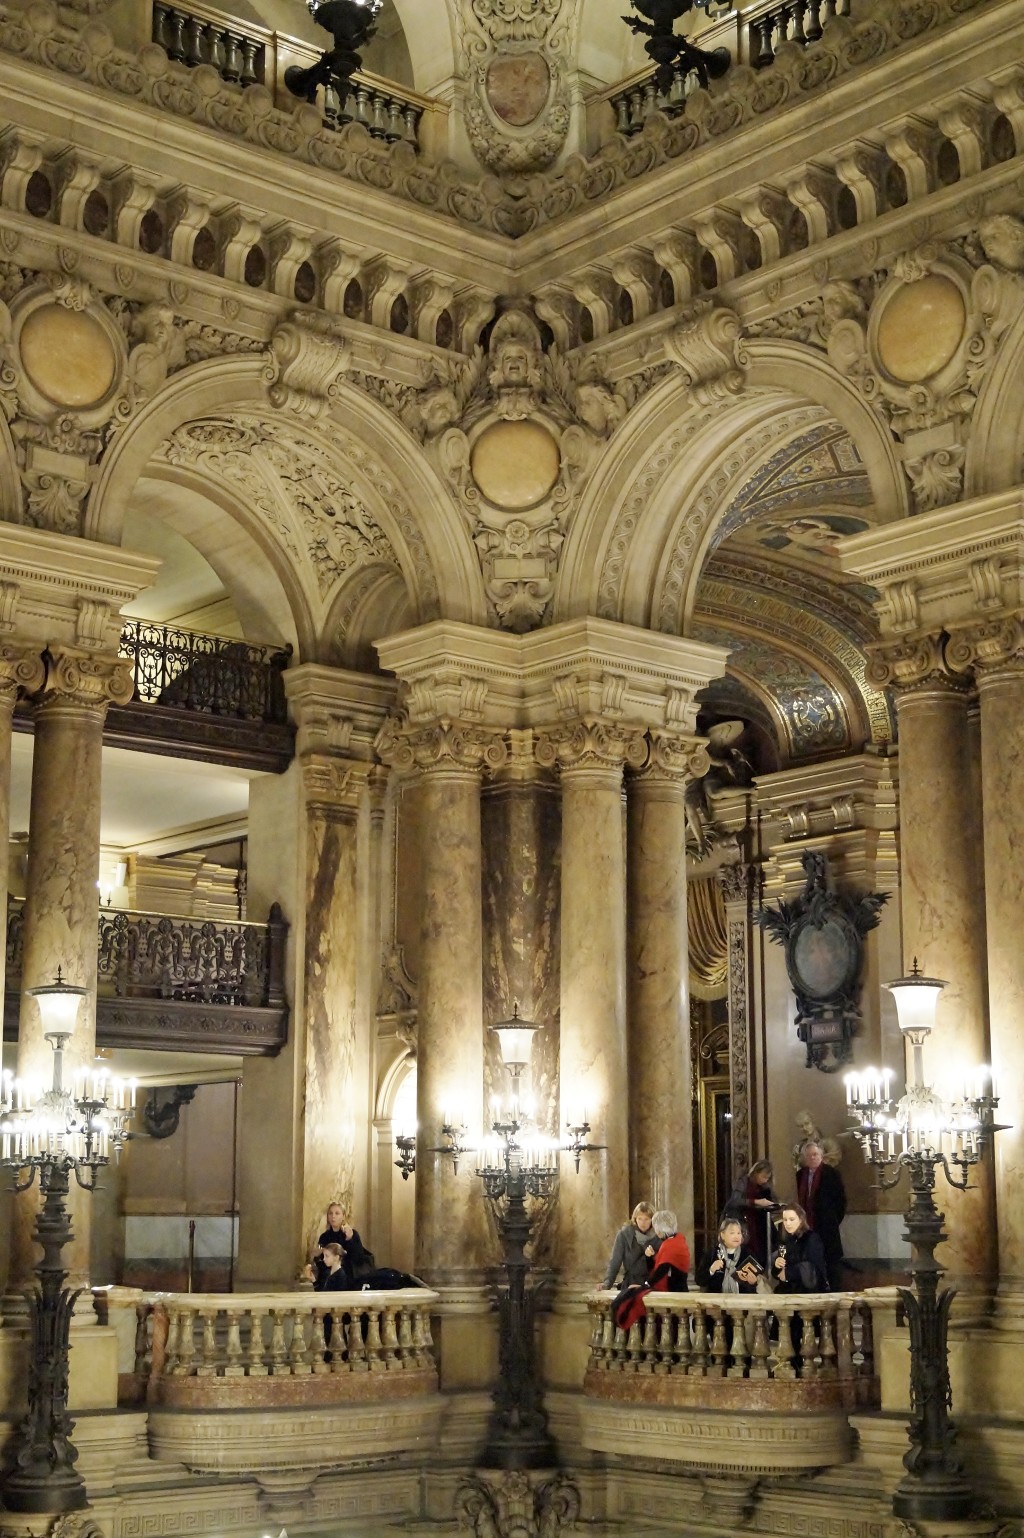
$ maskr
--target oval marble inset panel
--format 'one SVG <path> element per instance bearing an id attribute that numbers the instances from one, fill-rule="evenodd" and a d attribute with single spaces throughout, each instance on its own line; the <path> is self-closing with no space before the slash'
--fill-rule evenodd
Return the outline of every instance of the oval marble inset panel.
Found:
<path id="1" fill-rule="evenodd" d="M 920 382 L 938 373 L 952 358 L 963 337 L 966 323 L 966 308 L 960 291 L 950 279 L 934 272 L 921 280 L 901 286 L 886 304 L 879 321 L 876 345 L 881 363 L 892 378 L 904 383 Z"/>
<path id="2" fill-rule="evenodd" d="M 513 127 L 524 127 L 535 121 L 547 103 L 550 87 L 550 72 L 546 61 L 541 54 L 533 52 L 510 54 L 499 54 L 489 64 L 486 79 L 487 100 L 496 115 Z"/>
<path id="3" fill-rule="evenodd" d="M 96 404 L 107 395 L 114 380 L 117 362 L 113 344 L 100 322 L 86 313 L 69 310 L 54 304 L 39 307 L 27 318 L 20 334 L 19 344 L 22 364 L 31 383 L 51 402 L 68 408 L 81 408 Z"/>
<path id="4" fill-rule="evenodd" d="M 526 420 L 498 422 L 487 428 L 476 441 L 471 451 L 471 472 L 478 489 L 494 505 L 507 511 L 521 511 L 536 505 L 553 487 L 558 477 L 560 466 L 559 448 L 551 433 L 541 423 Z"/>

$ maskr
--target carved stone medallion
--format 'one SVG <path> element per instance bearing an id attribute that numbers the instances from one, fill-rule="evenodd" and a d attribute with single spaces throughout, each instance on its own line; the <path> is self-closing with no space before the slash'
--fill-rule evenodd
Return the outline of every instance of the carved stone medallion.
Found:
<path id="1" fill-rule="evenodd" d="M 20 334 L 20 350 L 22 365 L 30 381 L 47 400 L 63 407 L 78 408 L 95 405 L 107 395 L 116 379 L 117 359 L 110 339 L 99 322 L 89 313 L 64 308 L 54 303 L 33 310 L 26 320 Z"/>
<path id="2" fill-rule="evenodd" d="M 500 53 L 493 58 L 488 67 L 486 77 L 486 93 L 488 103 L 496 115 L 511 126 L 526 127 L 538 118 L 548 101 L 551 79 L 549 65 L 540 53 L 532 51 L 524 53 Z"/>
<path id="3" fill-rule="evenodd" d="M 523 511 L 536 505 L 549 493 L 557 481 L 560 469 L 559 448 L 550 431 L 540 423 L 529 420 L 498 421 L 486 428 L 473 445 L 471 453 L 471 472 L 478 489 L 495 506 L 506 511 Z"/>
<path id="4" fill-rule="evenodd" d="M 879 359 L 892 378 L 902 383 L 916 383 L 930 378 L 940 372 L 953 357 L 962 339 L 967 321 L 966 307 L 959 289 L 947 276 L 932 273 L 918 281 L 900 286 L 886 303 L 878 324 L 877 343 Z"/>

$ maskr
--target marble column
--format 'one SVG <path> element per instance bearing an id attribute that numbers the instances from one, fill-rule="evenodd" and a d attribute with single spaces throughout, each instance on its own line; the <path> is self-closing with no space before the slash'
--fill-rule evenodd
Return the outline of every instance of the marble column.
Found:
<path id="1" fill-rule="evenodd" d="M 942 656 L 942 638 L 937 636 L 876 648 L 868 678 L 895 688 L 899 733 L 900 837 L 904 972 L 909 972 L 915 957 L 924 973 L 947 980 L 948 986 L 940 997 L 935 1029 L 924 1050 L 925 1076 L 941 1091 L 946 1084 L 962 1083 L 966 1067 L 988 1062 L 985 917 L 982 852 L 964 794 L 972 779 L 969 682 L 949 671 Z M 972 1191 L 940 1193 L 949 1237 L 938 1258 L 962 1292 L 983 1293 L 991 1287 L 996 1271 L 993 1172 L 990 1163 L 979 1167 Z"/>
<path id="2" fill-rule="evenodd" d="M 134 691 L 130 661 L 54 645 L 50 650 L 46 680 L 34 708 L 34 742 L 17 1075 L 50 1083 L 53 1052 L 44 1037 L 38 1007 L 25 990 L 54 981 L 59 966 L 65 981 L 87 989 L 65 1057 L 65 1076 L 70 1079 L 79 1068 L 93 1068 L 95 1056 L 95 1004 L 99 895 L 101 754 L 104 718 L 109 703 L 125 704 Z M 19 1288 L 28 1282 L 36 1256 L 31 1237 L 39 1191 L 34 1187 L 15 1202 L 9 1287 Z M 73 1187 L 70 1201 L 75 1237 L 64 1253 L 71 1272 L 71 1285 L 87 1285 L 89 1266 L 89 1197 Z"/>
<path id="3" fill-rule="evenodd" d="M 1024 619 L 1006 618 L 956 631 L 948 645 L 948 658 L 957 667 L 973 667 L 980 704 L 981 726 L 981 791 L 984 849 L 984 932 L 987 948 L 989 1017 L 992 1066 L 997 1094 L 1003 1099 L 996 1119 L 1010 1124 L 996 1136 L 994 1153 L 1000 1310 L 1024 1306 L 1024 1126 L 1020 1112 L 1024 1067 L 1024 946 L 1021 941 L 1021 915 L 1024 910 Z M 979 1050 L 978 1061 L 988 1060 Z"/>
<path id="4" fill-rule="evenodd" d="M 312 753 L 302 759 L 306 814 L 306 864 L 304 986 L 305 1050 L 304 1139 L 302 1229 L 305 1251 L 310 1253 L 324 1227 L 327 1204 L 337 1199 L 365 1232 L 366 1218 L 361 1207 L 367 1193 L 365 1175 L 365 1126 L 371 1111 L 369 1087 L 359 1066 L 368 1059 L 368 1049 L 358 1052 L 357 975 L 359 951 L 358 824 L 371 764 Z"/>
<path id="5" fill-rule="evenodd" d="M 630 1207 L 643 1198 L 676 1211 L 681 1231 L 692 1237 L 694 1220 L 693 1140 L 689 1014 L 685 791 L 688 778 L 707 771 L 707 753 L 698 739 L 652 731 L 649 763 L 627 780 L 628 1043 Z"/>
<path id="6" fill-rule="evenodd" d="M 568 1157 L 563 1157 L 558 1210 L 558 1259 L 563 1286 L 574 1290 L 600 1284 L 613 1234 L 629 1214 L 628 1070 L 626 1032 L 626 888 L 623 772 L 626 764 L 638 769 L 647 759 L 647 743 L 642 731 L 587 718 L 577 724 L 541 734 L 536 749 L 540 764 L 560 767 L 562 794 L 562 907 L 561 930 L 560 1096 L 562 1128 L 585 1113 L 592 1126 L 591 1139 L 603 1149 L 584 1155 L 577 1176 Z"/>
<path id="7" fill-rule="evenodd" d="M 417 1072 L 416 1271 L 431 1284 L 453 1289 L 480 1282 L 491 1257 L 484 1198 L 472 1171 L 472 1156 L 460 1163 L 457 1175 L 448 1156 L 436 1151 L 445 1118 L 465 1124 L 470 1142 L 482 1133 L 483 1083 L 481 786 L 483 769 L 500 769 L 508 754 L 502 736 L 487 729 L 444 721 L 423 725 L 388 724 L 377 741 L 380 757 L 400 770 L 418 769 L 421 841 L 421 910 L 418 993 Z"/>
<path id="8" fill-rule="evenodd" d="M 548 1135 L 558 1137 L 558 970 L 560 873 L 560 823 L 557 784 L 541 775 L 534 757 L 532 732 L 514 729 L 509 735 L 512 748 L 508 763 L 484 790 L 482 806 L 484 949 L 484 1057 L 485 1101 L 508 1094 L 510 1083 L 495 1034 L 487 1028 L 510 1014 L 516 1001 L 521 1014 L 542 1026 L 534 1038 L 530 1067 L 523 1088 L 532 1097 L 538 1126 Z"/>

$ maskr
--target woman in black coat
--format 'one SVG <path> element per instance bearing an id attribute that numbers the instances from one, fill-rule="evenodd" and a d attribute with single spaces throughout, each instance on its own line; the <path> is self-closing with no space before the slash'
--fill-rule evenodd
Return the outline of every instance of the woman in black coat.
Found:
<path id="1" fill-rule="evenodd" d="M 324 1248 L 332 1243 L 340 1246 L 342 1253 L 343 1280 L 334 1285 L 338 1288 L 352 1289 L 363 1280 L 365 1272 L 373 1266 L 373 1256 L 365 1250 L 358 1233 L 351 1225 L 340 1203 L 332 1202 L 326 1210 L 327 1227 L 319 1237 L 311 1262 L 312 1279 L 318 1291 L 323 1289 L 327 1269 L 323 1257 Z"/>
<path id="2" fill-rule="evenodd" d="M 816 1293 L 830 1290 L 825 1252 L 821 1237 L 809 1228 L 805 1211 L 799 1203 L 787 1203 L 782 1207 L 780 1247 L 773 1263 L 773 1272 L 776 1279 L 776 1291 L 782 1293 Z"/>
<path id="3" fill-rule="evenodd" d="M 747 1245 L 744 1227 L 736 1217 L 724 1216 L 720 1224 L 717 1243 L 705 1252 L 696 1268 L 696 1283 L 699 1291 L 729 1294 L 752 1294 L 756 1292 L 758 1278 L 763 1270 Z"/>

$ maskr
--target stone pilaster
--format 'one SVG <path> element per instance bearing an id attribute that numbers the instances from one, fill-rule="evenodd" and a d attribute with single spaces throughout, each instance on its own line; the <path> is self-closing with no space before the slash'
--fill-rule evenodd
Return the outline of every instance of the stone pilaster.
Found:
<path id="1" fill-rule="evenodd" d="M 380 758 L 403 772 L 419 772 L 422 877 L 417 1034 L 417 1116 L 420 1129 L 416 1178 L 416 1269 L 430 1283 L 454 1288 L 478 1280 L 489 1258 L 483 1195 L 470 1187 L 469 1159 L 454 1173 L 449 1159 L 437 1150 L 445 1117 L 465 1124 L 471 1141 L 480 1135 L 484 1118 L 483 1077 L 481 784 L 484 771 L 501 768 L 508 752 L 501 734 L 485 727 L 443 719 L 426 724 L 390 722 L 377 741 Z"/>
<path id="2" fill-rule="evenodd" d="M 44 685 L 34 701 L 34 743 L 17 1071 L 20 1076 L 50 1083 L 53 1053 L 43 1034 L 38 1007 L 25 990 L 52 982 L 60 968 L 65 981 L 88 989 L 65 1058 L 66 1076 L 94 1064 L 102 734 L 107 705 L 127 703 L 134 689 L 129 661 L 57 644 L 49 650 Z M 12 1235 L 10 1284 L 13 1288 L 27 1282 L 35 1257 L 31 1234 L 39 1194 L 34 1188 L 16 1201 Z M 89 1262 L 89 1201 L 73 1190 L 71 1203 L 76 1238 L 65 1253 L 72 1272 L 72 1285 L 87 1283 Z"/>
<path id="3" fill-rule="evenodd" d="M 754 871 L 748 863 L 738 862 L 721 867 L 719 873 L 726 913 L 727 949 L 727 998 L 728 1002 L 732 1173 L 737 1176 L 748 1168 L 753 1159 L 757 1137 L 755 1119 L 756 1057 L 751 1039 L 754 984 L 752 961 L 752 913 L 751 894 Z M 706 1214 L 705 1220 L 710 1232 L 712 1214 Z"/>
<path id="4" fill-rule="evenodd" d="M 924 973 L 948 980 L 940 998 L 935 1029 L 924 1053 L 926 1077 L 940 1090 L 962 1084 L 966 1067 L 988 1062 L 985 907 L 980 841 L 964 791 L 973 778 L 969 721 L 970 684 L 946 667 L 942 635 L 931 633 L 876 646 L 867 673 L 877 687 L 893 687 L 897 705 L 900 761 L 901 893 L 904 971 L 917 959 Z M 939 1256 L 963 1292 L 990 1288 L 996 1269 L 992 1166 L 980 1166 L 973 1189 L 944 1202 L 948 1239 Z"/>
<path id="5" fill-rule="evenodd" d="M 1024 1174 L 1024 1127 L 1018 1114 L 1020 1085 L 1024 1082 L 1024 1039 L 1020 1028 L 1024 1012 L 1024 948 L 1021 943 L 1020 918 L 1024 901 L 1024 615 L 1017 613 L 957 628 L 947 645 L 947 658 L 954 667 L 973 671 L 980 703 L 985 926 L 988 972 L 988 1012 L 992 1062 L 997 1092 L 1004 1102 L 997 1119 L 1010 1124 L 995 1138 L 995 1185 L 1001 1306 L 1024 1302 L 1024 1213 L 1019 1195 Z M 975 865 L 980 864 L 978 849 L 974 851 Z"/>
<path id="6" fill-rule="evenodd" d="M 584 1156 L 578 1177 L 564 1158 L 559 1200 L 559 1261 L 564 1285 L 575 1288 L 601 1281 L 610 1236 L 628 1214 L 629 1179 L 628 1072 L 626 1033 L 626 924 L 625 847 L 622 800 L 624 767 L 640 768 L 647 759 L 648 745 L 642 730 L 589 718 L 539 734 L 537 758 L 543 766 L 559 766 L 562 788 L 562 884 L 560 1078 L 561 1124 L 578 1121 L 585 1110 L 592 1127 L 591 1138 L 604 1149 Z"/>
<path id="7" fill-rule="evenodd" d="M 627 780 L 627 908 L 628 918 L 627 965 L 630 1205 L 644 1198 L 676 1211 L 681 1231 L 693 1235 L 694 1193 L 688 964 L 685 789 L 689 779 L 707 772 L 708 755 L 698 738 L 651 732 L 649 764 Z"/>

